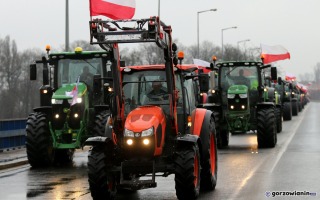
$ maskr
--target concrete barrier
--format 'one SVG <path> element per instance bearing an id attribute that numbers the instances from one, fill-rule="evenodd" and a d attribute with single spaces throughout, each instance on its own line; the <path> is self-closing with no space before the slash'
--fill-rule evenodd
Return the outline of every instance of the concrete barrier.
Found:
<path id="1" fill-rule="evenodd" d="M 25 146 L 25 137 L 26 133 L 25 131 L 26 123 L 27 119 L 12 119 L 10 120 L 0 120 L 0 152 Z"/>

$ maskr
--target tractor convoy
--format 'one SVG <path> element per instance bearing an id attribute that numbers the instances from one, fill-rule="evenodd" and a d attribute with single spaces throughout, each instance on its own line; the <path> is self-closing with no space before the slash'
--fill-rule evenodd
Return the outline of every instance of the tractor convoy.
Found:
<path id="1" fill-rule="evenodd" d="M 36 80 L 40 63 L 42 74 L 42 85 L 40 89 L 40 106 L 35 108 L 28 118 L 26 128 L 26 146 L 29 163 L 34 168 L 51 166 L 60 163 L 71 162 L 75 150 L 87 145 L 91 147 L 88 156 L 88 179 L 92 199 L 115 199 L 117 192 L 135 190 L 157 187 L 156 177 L 174 175 L 176 194 L 178 199 L 196 199 L 199 195 L 200 190 L 211 191 L 215 189 L 217 182 L 217 148 L 228 148 L 230 134 L 238 134 L 252 131 L 256 133 L 258 148 L 273 148 L 277 143 L 277 133 L 282 132 L 282 120 L 290 120 L 301 111 L 307 101 L 303 92 L 295 84 L 277 77 L 277 68 L 254 61 L 218 62 L 214 61 L 208 69 L 192 64 L 183 64 L 184 52 L 177 52 L 178 48 L 172 41 L 172 29 L 157 17 L 152 17 L 145 19 L 117 20 L 90 20 L 90 43 L 101 47 L 102 51 L 84 51 L 77 47 L 74 52 L 51 53 L 48 45 L 46 56 L 30 65 L 30 80 Z M 119 43 L 152 43 L 162 50 L 163 64 L 147 65 L 126 66 L 119 53 Z"/>

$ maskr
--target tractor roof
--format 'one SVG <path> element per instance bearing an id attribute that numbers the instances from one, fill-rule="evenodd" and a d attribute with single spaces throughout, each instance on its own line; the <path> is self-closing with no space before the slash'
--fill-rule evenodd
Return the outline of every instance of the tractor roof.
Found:
<path id="1" fill-rule="evenodd" d="M 161 70 L 165 69 L 165 66 L 162 64 L 157 64 L 155 65 L 142 65 L 132 66 L 128 66 L 121 68 L 121 70 L 125 70 L 125 68 L 133 70 Z M 179 64 L 175 66 L 175 67 L 182 71 L 191 72 L 192 72 L 198 69 L 200 67 L 194 64 L 183 64 L 181 65 Z"/>
<path id="2" fill-rule="evenodd" d="M 241 66 L 263 66 L 263 63 L 262 62 L 250 61 L 245 62 L 241 61 L 242 62 L 236 61 L 232 61 L 228 62 L 221 62 L 216 64 L 217 67 L 226 67 Z"/>

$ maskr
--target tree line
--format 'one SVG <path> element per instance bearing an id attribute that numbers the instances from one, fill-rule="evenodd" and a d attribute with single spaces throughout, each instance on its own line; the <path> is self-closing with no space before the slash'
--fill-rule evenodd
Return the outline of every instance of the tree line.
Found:
<path id="1" fill-rule="evenodd" d="M 15 41 L 10 38 L 10 36 L 0 38 L 0 119 L 5 119 L 26 118 L 33 108 L 39 106 L 40 98 L 39 89 L 42 82 L 42 76 L 38 76 L 38 81 L 30 81 L 29 76 L 29 65 L 46 54 L 45 50 L 37 48 L 33 48 L 21 51 L 18 51 L 18 47 Z M 150 44 L 140 44 L 134 48 L 124 47 L 120 46 L 120 50 L 121 60 L 124 60 L 127 66 L 141 64 L 159 64 L 163 63 L 163 53 L 157 46 Z M 240 49 L 232 45 L 224 45 L 224 60 L 245 60 L 260 61 L 260 48 L 244 49 Z M 221 47 L 216 45 L 209 41 L 205 41 L 200 44 L 199 59 L 211 62 L 212 56 L 216 56 L 218 59 L 221 58 Z M 175 39 L 175 42 L 178 46 L 178 50 L 184 51 L 185 57 L 183 63 L 188 64 L 193 63 L 193 58 L 197 58 L 197 45 L 185 46 Z M 100 50 L 99 47 L 91 45 L 86 41 L 80 40 L 70 43 L 70 49 L 73 49 L 78 46 L 82 47 L 85 50 Z M 320 63 L 314 68 L 316 80 L 320 80 Z M 63 47 L 51 50 L 53 52 L 64 51 Z M 38 66 L 38 75 L 42 73 L 42 68 Z"/>

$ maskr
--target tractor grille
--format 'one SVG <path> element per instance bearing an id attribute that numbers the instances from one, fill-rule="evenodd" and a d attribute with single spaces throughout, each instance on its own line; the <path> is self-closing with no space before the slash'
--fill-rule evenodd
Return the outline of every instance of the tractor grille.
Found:
<path id="1" fill-rule="evenodd" d="M 84 105 L 83 103 L 79 104 L 76 104 L 70 107 L 70 105 L 66 99 L 64 99 L 62 104 L 53 104 L 52 107 L 52 115 L 53 113 L 52 121 L 52 125 L 54 129 L 59 130 L 63 129 L 65 122 L 67 122 L 69 127 L 73 129 L 79 129 L 80 127 L 80 122 L 84 114 Z"/>
<path id="2" fill-rule="evenodd" d="M 248 98 L 240 98 L 238 94 L 235 97 L 235 98 L 230 99 L 229 97 L 228 102 L 228 109 L 231 111 L 243 111 L 248 109 Z"/>

